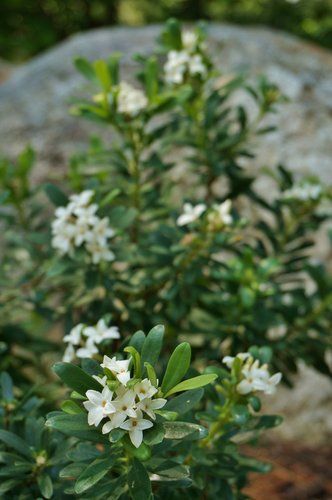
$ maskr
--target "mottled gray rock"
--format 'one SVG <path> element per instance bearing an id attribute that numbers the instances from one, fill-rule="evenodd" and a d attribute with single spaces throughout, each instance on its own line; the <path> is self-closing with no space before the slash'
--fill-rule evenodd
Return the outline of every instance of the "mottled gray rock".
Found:
<path id="1" fill-rule="evenodd" d="M 260 28 L 245 28 L 213 23 L 210 28 L 210 49 L 218 65 L 224 72 L 245 71 L 253 75 L 264 73 L 277 83 L 291 100 L 289 104 L 283 105 L 278 116 L 272 119 L 279 127 L 278 132 L 272 134 L 259 145 L 257 165 L 285 162 L 296 171 L 318 174 L 326 181 L 331 181 L 332 133 L 332 54 L 327 51 L 301 41 L 289 35 Z M 106 57 L 115 50 L 124 53 L 123 75 L 127 78 L 132 75 L 135 65 L 130 59 L 135 52 L 149 53 L 160 30 L 157 25 L 141 28 L 123 28 L 101 29 L 77 35 L 20 67 L 9 80 L 0 86 L 0 149 L 3 153 L 14 154 L 27 142 L 31 142 L 39 153 L 39 172 L 46 174 L 64 164 L 72 152 L 85 145 L 88 136 L 97 129 L 92 124 L 88 124 L 67 115 L 70 100 L 86 89 L 86 83 L 73 67 L 72 61 L 75 56 L 82 55 L 91 60 Z"/>
<path id="2" fill-rule="evenodd" d="M 242 71 L 255 75 L 264 73 L 279 85 L 292 102 L 281 107 L 279 114 L 269 119 L 280 128 L 257 145 L 258 157 L 250 168 L 284 162 L 297 172 L 317 174 L 326 182 L 332 182 L 331 160 L 332 156 L 332 54 L 327 51 L 298 40 L 292 36 L 260 28 L 244 28 L 214 23 L 210 28 L 210 49 L 218 65 L 226 74 Z M 151 26 L 142 28 L 118 28 L 97 30 L 75 36 L 51 50 L 16 69 L 11 78 L 0 86 L 0 152 L 13 156 L 29 141 L 38 151 L 38 174 L 43 178 L 57 175 L 63 168 L 72 152 L 85 148 L 89 136 L 100 129 L 92 124 L 72 117 L 67 113 L 71 99 L 87 91 L 87 85 L 71 64 L 74 57 L 80 55 L 92 60 L 107 57 L 113 50 L 124 53 L 123 76 L 130 79 L 136 66 L 130 59 L 135 52 L 150 53 L 161 27 Z M 301 371 L 295 391 L 280 390 L 275 397 L 266 401 L 266 410 L 282 411 L 288 417 L 278 433 L 287 438 L 304 438 L 308 441 L 318 441 L 332 435 L 331 411 L 332 407 L 332 388 L 329 380 L 306 369 Z"/>

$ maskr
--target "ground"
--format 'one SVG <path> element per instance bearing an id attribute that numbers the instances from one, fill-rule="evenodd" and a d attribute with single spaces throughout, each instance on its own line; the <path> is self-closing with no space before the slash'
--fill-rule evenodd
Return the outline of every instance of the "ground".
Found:
<path id="1" fill-rule="evenodd" d="M 302 446 L 297 443 L 270 443 L 253 450 L 246 450 L 247 454 L 272 464 L 274 469 L 267 475 L 252 474 L 250 482 L 250 486 L 246 489 L 246 493 L 255 500 L 332 500 L 332 477 L 331 473 L 332 457 L 332 447 L 322 447 L 318 448 Z"/>

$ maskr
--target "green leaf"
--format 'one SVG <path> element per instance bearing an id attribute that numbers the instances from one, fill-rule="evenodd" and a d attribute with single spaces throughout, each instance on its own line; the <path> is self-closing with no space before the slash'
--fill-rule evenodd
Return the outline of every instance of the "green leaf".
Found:
<path id="1" fill-rule="evenodd" d="M 65 384 L 70 388 L 82 395 L 85 395 L 87 391 L 91 389 L 101 392 L 102 388 L 101 384 L 82 370 L 81 368 L 75 365 L 68 363 L 62 362 L 54 364 L 53 369 L 54 371 Z"/>
<path id="2" fill-rule="evenodd" d="M 21 479 L 8 479 L 10 480 L 2 481 L 1 480 L 0 487 L 0 493 L 1 495 L 11 490 L 17 485 L 21 482 Z"/>
<path id="3" fill-rule="evenodd" d="M 8 373 L 4 372 L 1 374 L 0 383 L 1 381 L 2 398 L 7 401 L 9 401 L 13 400 L 13 383 L 11 378 Z"/>
<path id="4" fill-rule="evenodd" d="M 191 349 L 189 343 L 184 342 L 179 345 L 176 348 L 173 352 L 169 360 L 163 380 L 161 390 L 164 394 L 169 391 L 179 382 L 180 382 L 187 372 L 190 365 L 191 355 Z"/>
<path id="5" fill-rule="evenodd" d="M 248 421 L 250 417 L 250 413 L 245 405 L 243 405 L 237 404 L 239 405 L 234 405 L 232 409 L 232 413 L 234 420 L 235 423 L 239 425 L 243 425 L 244 424 Z"/>
<path id="6" fill-rule="evenodd" d="M 155 410 L 155 413 L 161 416 L 166 420 L 170 421 L 174 421 L 177 420 L 178 416 L 178 413 L 173 411 L 168 411 L 163 409 L 161 410 Z"/>
<path id="7" fill-rule="evenodd" d="M 86 464 L 78 463 L 74 463 L 68 465 L 61 470 L 59 474 L 59 477 L 64 478 L 75 478 L 79 476 L 86 466 Z"/>
<path id="8" fill-rule="evenodd" d="M 114 428 L 116 429 L 112 429 L 108 436 L 110 442 L 114 443 L 120 440 L 125 435 L 126 431 L 122 429 L 118 428 Z"/>
<path id="9" fill-rule="evenodd" d="M 143 363 L 147 362 L 154 366 L 157 362 L 162 348 L 164 333 L 165 329 L 163 325 L 158 325 L 151 329 L 146 338 L 143 345 L 141 354 Z"/>
<path id="10" fill-rule="evenodd" d="M 201 439 L 207 435 L 207 429 L 199 425 L 188 422 L 164 422 L 163 424 L 165 431 L 165 439 L 175 439 L 173 440 L 187 439 L 194 440 Z"/>
<path id="11" fill-rule="evenodd" d="M 137 448 L 134 446 L 129 438 L 128 434 L 123 438 L 123 443 L 125 447 L 127 452 L 131 457 L 136 458 L 141 462 L 148 461 L 151 457 L 151 448 L 144 442 L 142 442 L 140 446 Z"/>
<path id="12" fill-rule="evenodd" d="M 156 57 L 152 56 L 146 62 L 144 70 L 145 82 L 146 92 L 148 97 L 150 101 L 156 97 L 158 93 L 158 65 Z"/>
<path id="13" fill-rule="evenodd" d="M 55 412 L 55 414 L 51 413 L 46 422 L 46 426 L 50 427 L 59 431 L 69 436 L 75 437 L 89 441 L 97 442 L 98 443 L 103 442 L 107 443 L 107 436 L 102 435 L 100 431 L 96 430 L 88 424 L 87 419 L 87 415 L 82 414 L 72 415 L 66 414 L 59 412 Z"/>
<path id="14" fill-rule="evenodd" d="M 62 190 L 53 184 L 47 183 L 44 187 L 45 192 L 48 197 L 52 203 L 56 206 L 66 206 L 68 203 L 68 198 Z"/>
<path id="15" fill-rule="evenodd" d="M 127 346 L 124 350 L 124 351 L 129 353 L 132 357 L 134 366 L 134 378 L 141 378 L 142 367 L 141 366 L 141 357 L 140 355 L 135 348 L 131 346 Z"/>
<path id="16" fill-rule="evenodd" d="M 42 474 L 37 476 L 37 482 L 41 493 L 43 497 L 47 499 L 51 498 L 53 494 L 53 486 L 51 478 L 45 473 Z"/>
<path id="17" fill-rule="evenodd" d="M 84 409 L 75 402 L 71 400 L 66 400 L 61 404 L 61 408 L 65 413 L 73 415 L 75 414 L 86 413 Z"/>
<path id="18" fill-rule="evenodd" d="M 80 57 L 78 57 L 74 59 L 74 64 L 77 70 L 86 78 L 94 83 L 97 83 L 97 80 L 95 72 L 91 63 L 86 60 L 87 59 Z"/>
<path id="19" fill-rule="evenodd" d="M 148 377 L 151 383 L 154 387 L 156 387 L 158 386 L 158 382 L 155 370 L 154 369 L 149 363 L 145 362 L 144 365 L 147 371 Z"/>
<path id="20" fill-rule="evenodd" d="M 104 91 L 105 92 L 109 92 L 109 91 L 111 87 L 111 78 L 109 73 L 109 69 L 107 63 L 103 60 L 96 60 L 93 65 L 95 72 L 100 83 Z"/>
<path id="21" fill-rule="evenodd" d="M 140 354 L 146 337 L 145 336 L 144 332 L 140 330 L 140 331 L 135 332 L 133 336 L 132 336 L 130 340 L 129 345 L 134 347 Z"/>
<path id="22" fill-rule="evenodd" d="M 111 79 L 112 85 L 117 85 L 119 81 L 119 63 L 122 56 L 123 55 L 119 52 L 114 52 L 109 58 L 107 63 L 109 72 Z"/>
<path id="23" fill-rule="evenodd" d="M 0 439 L 3 443 L 9 447 L 14 449 L 22 455 L 30 459 L 32 458 L 32 452 L 30 448 L 23 439 L 13 433 L 9 431 L 4 430 L 0 430 Z"/>
<path id="24" fill-rule="evenodd" d="M 148 430 L 144 431 L 144 442 L 149 445 L 151 446 L 159 443 L 163 441 L 165 434 L 165 430 L 162 424 L 154 424 L 154 426 Z"/>
<path id="25" fill-rule="evenodd" d="M 209 384 L 213 381 L 218 377 L 217 374 L 205 374 L 189 379 L 185 380 L 175 386 L 165 394 L 165 398 L 175 393 L 199 388 Z"/>
<path id="26" fill-rule="evenodd" d="M 152 493 L 150 480 L 147 472 L 145 468 L 138 460 L 134 459 L 133 464 L 128 474 L 128 484 L 130 497 L 134 500 L 150 500 L 152 497 Z"/>
<path id="27" fill-rule="evenodd" d="M 90 488 L 100 481 L 108 472 L 111 469 L 115 462 L 117 457 L 112 456 L 105 458 L 101 459 L 97 459 L 88 466 L 79 476 L 75 484 L 75 492 L 78 494 L 82 493 Z"/>
<path id="28" fill-rule="evenodd" d="M 111 203 L 121 192 L 121 190 L 117 188 L 112 190 L 100 201 L 99 206 L 100 208 L 105 206 Z"/>
<path id="29" fill-rule="evenodd" d="M 168 401 L 164 408 L 165 410 L 174 411 L 180 414 L 184 414 L 194 408 L 201 399 L 204 393 L 203 389 L 195 389 L 197 390 L 192 390 L 178 396 Z"/>

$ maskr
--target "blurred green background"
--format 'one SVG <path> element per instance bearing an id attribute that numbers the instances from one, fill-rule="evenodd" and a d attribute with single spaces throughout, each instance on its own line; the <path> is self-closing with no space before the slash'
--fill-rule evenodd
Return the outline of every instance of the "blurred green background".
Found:
<path id="1" fill-rule="evenodd" d="M 57 43 L 73 33 L 93 28 L 120 24 L 133 25 L 142 25 L 146 23 L 161 22 L 171 16 L 190 21 L 200 19 L 231 22 L 246 25 L 263 25 L 288 31 L 327 47 L 332 47 L 332 0 L 133 0 L 0 0 L 0 57 L 12 61 L 22 61 Z"/>

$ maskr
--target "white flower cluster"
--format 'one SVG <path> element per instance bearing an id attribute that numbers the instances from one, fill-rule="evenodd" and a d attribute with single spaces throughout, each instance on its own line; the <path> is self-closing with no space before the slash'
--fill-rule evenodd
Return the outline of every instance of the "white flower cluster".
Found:
<path id="1" fill-rule="evenodd" d="M 232 224 L 233 220 L 231 213 L 232 203 L 230 199 L 229 199 L 224 202 L 218 205 L 213 205 L 208 217 L 210 221 L 218 222 L 223 225 L 228 225 Z M 202 214 L 207 210 L 207 206 L 203 203 L 195 205 L 195 206 L 190 203 L 185 203 L 183 207 L 183 213 L 178 217 L 177 222 L 177 226 L 184 226 L 189 224 L 199 219 Z"/>
<path id="2" fill-rule="evenodd" d="M 115 326 L 108 327 L 104 319 L 100 319 L 96 325 L 92 327 L 87 326 L 81 323 L 77 325 L 71 330 L 69 334 L 64 337 L 64 341 L 67 345 L 63 358 L 63 361 L 70 362 L 76 358 L 74 357 L 83 358 L 89 358 L 98 353 L 99 351 L 97 346 L 106 340 L 121 338 L 117 327 Z"/>
<path id="3" fill-rule="evenodd" d="M 69 204 L 65 207 L 58 207 L 55 211 L 55 219 L 52 224 L 52 245 L 56 249 L 63 255 L 67 254 L 72 255 L 76 247 L 79 247 L 84 244 L 85 248 L 90 255 L 93 263 L 97 264 L 102 261 L 110 261 L 114 260 L 114 254 L 108 247 L 108 239 L 114 235 L 113 229 L 109 226 L 109 222 L 106 217 L 102 219 L 96 215 L 98 208 L 97 204 L 91 204 L 91 200 L 94 194 L 92 190 L 86 190 L 79 194 L 70 195 Z"/>
<path id="4" fill-rule="evenodd" d="M 107 434 L 114 429 L 119 428 L 128 432 L 132 444 L 137 448 L 141 445 L 143 438 L 143 431 L 153 427 L 153 422 L 156 418 L 155 410 L 162 408 L 166 403 L 167 399 L 155 398 L 158 389 L 151 384 L 150 380 L 146 378 L 142 380 L 135 381 L 131 379 L 130 368 L 130 360 L 117 360 L 116 357 L 111 358 L 104 356 L 103 362 L 100 367 L 105 368 L 111 372 L 114 379 L 118 381 L 118 386 L 114 391 L 109 388 L 107 384 L 107 376 L 101 377 L 95 377 L 103 388 L 100 392 L 93 390 L 88 390 L 86 393 L 87 400 L 83 404 L 88 413 L 88 421 L 89 425 L 97 427 L 103 419 L 107 419 L 102 428 L 102 433 Z"/>
<path id="5" fill-rule="evenodd" d="M 135 88 L 128 83 L 124 81 L 119 84 L 119 89 L 117 97 L 117 106 L 118 112 L 124 114 L 134 117 L 138 115 L 141 111 L 145 109 L 148 104 L 148 101 L 144 93 L 140 90 Z"/>
<path id="6" fill-rule="evenodd" d="M 305 202 L 308 201 L 315 201 L 319 200 L 319 199 L 322 194 L 322 186 L 319 184 L 315 184 L 306 182 L 306 183 L 299 185 L 295 185 L 291 188 L 283 192 L 282 199 L 291 200 L 297 200 Z"/>
<path id="7" fill-rule="evenodd" d="M 240 359 L 242 363 L 241 371 L 242 379 L 237 386 L 237 390 L 239 394 L 246 395 L 253 392 L 260 391 L 266 394 L 273 394 L 283 375 L 279 372 L 271 376 L 270 375 L 267 364 L 260 365 L 259 361 L 254 359 L 250 353 L 246 352 L 244 353 L 240 353 L 235 357 L 228 356 L 224 357 L 222 361 L 226 364 L 229 369 L 231 369 L 234 363 L 235 359 Z"/>
<path id="8" fill-rule="evenodd" d="M 222 203 L 218 205 L 213 205 L 212 210 L 209 215 L 208 218 L 210 222 L 219 224 L 224 225 L 231 225 L 233 222 L 233 218 L 231 214 L 232 204 L 232 202 L 229 198 Z"/>
<path id="9" fill-rule="evenodd" d="M 175 84 L 182 84 L 186 74 L 193 76 L 199 76 L 204 77 L 207 72 L 207 68 L 200 53 L 197 52 L 199 45 L 199 41 L 197 36 L 194 32 L 188 31 L 184 31 L 182 34 L 182 43 L 183 49 L 179 51 L 172 50 L 168 53 L 167 60 L 164 66 L 165 76 L 166 83 Z"/>

